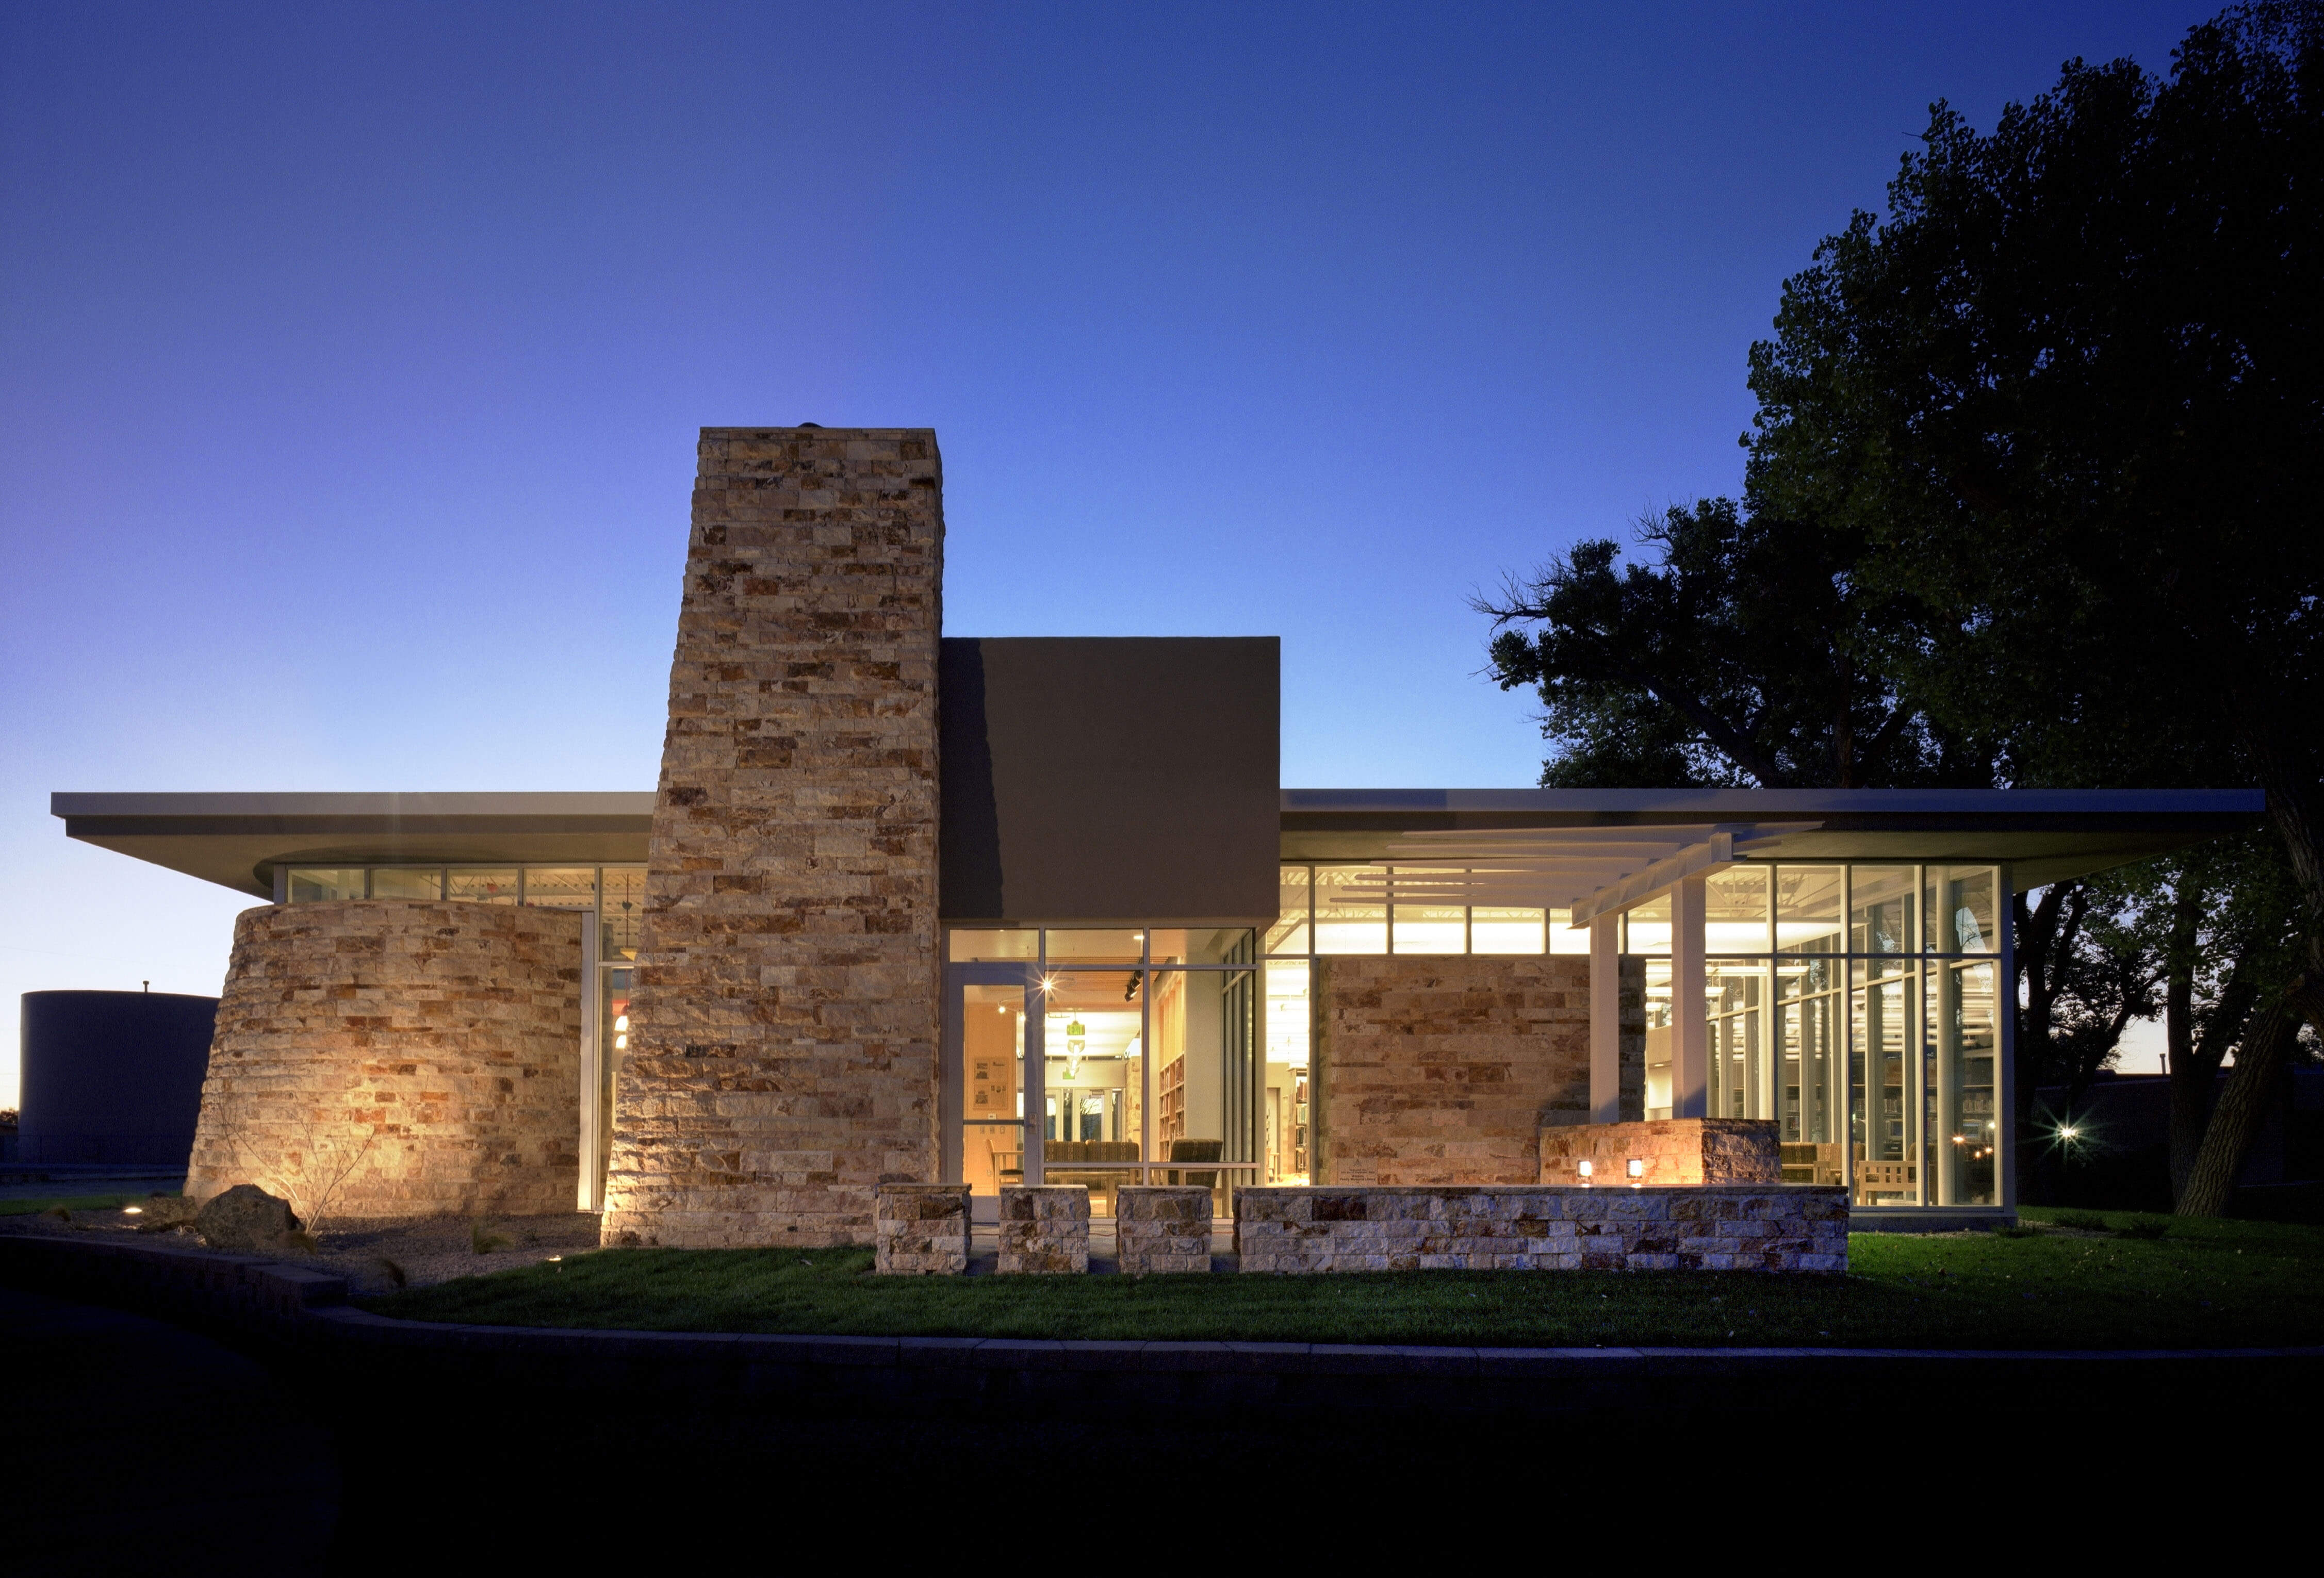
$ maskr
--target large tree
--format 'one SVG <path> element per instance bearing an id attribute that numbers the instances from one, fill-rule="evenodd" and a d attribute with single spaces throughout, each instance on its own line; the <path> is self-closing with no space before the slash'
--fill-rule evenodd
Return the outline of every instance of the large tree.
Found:
<path id="1" fill-rule="evenodd" d="M 1590 540 L 1476 605 L 1495 619 L 1491 674 L 1503 688 L 1533 687 L 1544 701 L 1544 731 L 1555 748 L 1540 781 L 1553 787 L 1713 784 L 1825 787 L 1990 783 L 1990 756 L 1935 725 L 1880 663 L 1896 631 L 1913 628 L 1923 616 L 1918 598 L 1890 587 L 1869 587 L 1859 572 L 1861 535 L 1715 498 L 1640 522 L 1636 541 L 1646 550 L 1626 562 L 1617 540 Z"/>
<path id="2" fill-rule="evenodd" d="M 2188 937 L 2203 883 L 2177 887 L 2158 943 L 2187 1078 L 2233 1046 L 2235 1073 L 2183 1173 L 2182 1211 L 2219 1212 L 2257 1128 L 2262 1099 L 2304 1022 L 2324 1017 L 2324 7 L 2292 0 L 2238 7 L 2190 31 L 2164 77 L 2126 61 L 2067 64 L 2055 88 L 1978 133 L 1943 104 L 1890 187 L 1886 217 L 1859 214 L 1785 285 L 1774 337 L 1751 353 L 1755 415 L 1742 501 L 1674 512 L 1650 533 L 1653 560 L 1618 570 L 1614 545 L 1588 542 L 1494 602 L 1496 677 L 1540 688 L 1559 753 L 1545 781 L 1617 782 L 1679 767 L 1694 781 L 2259 787 L 2292 901 L 2288 953 L 2228 949 L 2247 966 L 2197 1030 Z"/>
<path id="3" fill-rule="evenodd" d="M 2324 759 L 2314 724 L 2324 697 L 2324 11 L 2312 2 L 2241 6 L 2190 31 L 2166 78 L 2127 62 L 2068 65 L 2053 91 L 2006 112 L 1985 135 L 1944 106 L 1890 188 L 1887 217 L 1859 216 L 1785 287 L 1775 338 L 1754 348 L 1750 486 L 1767 506 L 1863 533 L 1867 579 L 1931 609 L 1886 660 L 1939 725 L 1999 737 L 2018 781 L 2258 785 L 2299 898 L 2297 968 L 2268 986 L 2236 1050 L 2235 1074 L 2188 1177 L 2181 1210 L 2219 1211 L 2256 1128 L 2261 1097 L 2305 1020 L 2324 1021 Z"/>

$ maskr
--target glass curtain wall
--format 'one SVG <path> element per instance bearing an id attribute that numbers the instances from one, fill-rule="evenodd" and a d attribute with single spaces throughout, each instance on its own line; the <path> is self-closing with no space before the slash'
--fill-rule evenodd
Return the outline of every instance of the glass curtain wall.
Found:
<path id="1" fill-rule="evenodd" d="M 1999 917 L 2003 874 L 1996 866 L 1743 864 L 1722 868 L 1706 878 L 1705 996 L 1709 1115 L 1777 1121 L 1785 1181 L 1846 1185 L 1859 1206 L 1998 1204 L 2000 1126 Z M 1635 907 L 1625 918 L 1624 952 L 1647 956 L 1647 1117 L 1668 1116 L 1672 999 L 1668 897 Z"/>
<path id="2" fill-rule="evenodd" d="M 1026 1068 L 1026 1038 L 1005 1000 L 1014 989 L 969 987 L 992 999 L 963 1003 L 964 1116 L 973 1121 L 1007 1103 L 1040 1129 L 1042 1182 L 1088 1186 L 1094 1213 L 1111 1214 L 1114 1188 L 1140 1182 L 1194 1184 L 1213 1188 L 1224 1215 L 1231 1183 L 1263 1181 L 1277 1146 L 1262 1124 L 1279 1107 L 1263 1081 L 1256 942 L 1250 928 L 954 930 L 947 935 L 947 961 L 955 964 L 1022 962 L 1038 980 L 1043 1066 L 1037 1077 Z M 973 1191 L 989 1192 L 1023 1174 L 1025 1160 L 994 1129 L 970 1121 L 960 1137 L 964 1172 Z"/>

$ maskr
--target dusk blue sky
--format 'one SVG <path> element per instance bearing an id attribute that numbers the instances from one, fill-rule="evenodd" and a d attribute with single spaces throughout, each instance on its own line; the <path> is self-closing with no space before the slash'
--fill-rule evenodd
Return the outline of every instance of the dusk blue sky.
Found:
<path id="1" fill-rule="evenodd" d="M 217 992 L 241 896 L 64 840 L 51 790 L 650 789 L 655 780 L 697 428 L 735 424 L 931 425 L 945 454 L 950 633 L 1281 635 L 1286 785 L 1525 786 L 1539 770 L 1532 703 L 1480 679 L 1485 626 L 1464 598 L 1585 535 L 1625 532 L 1639 512 L 1738 485 L 1746 352 L 1819 238 L 1870 207 L 1941 97 L 1980 125 L 2052 83 L 2063 59 L 2132 56 L 2157 69 L 2204 5 L 81 5 L 0 6 L 0 993 L 66 986 Z M 0 1013 L 0 1105 L 14 1102 L 16 1020 Z"/>

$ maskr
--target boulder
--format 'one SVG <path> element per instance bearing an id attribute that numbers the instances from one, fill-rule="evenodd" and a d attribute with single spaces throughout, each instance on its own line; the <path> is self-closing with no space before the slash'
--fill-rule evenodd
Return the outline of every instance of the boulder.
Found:
<path id="1" fill-rule="evenodd" d="M 271 1195 L 255 1185 L 243 1184 L 233 1186 L 202 1204 L 193 1222 L 205 1244 L 213 1249 L 245 1251 L 274 1251 L 284 1248 L 287 1234 L 299 1231 L 301 1224 L 286 1202 Z"/>

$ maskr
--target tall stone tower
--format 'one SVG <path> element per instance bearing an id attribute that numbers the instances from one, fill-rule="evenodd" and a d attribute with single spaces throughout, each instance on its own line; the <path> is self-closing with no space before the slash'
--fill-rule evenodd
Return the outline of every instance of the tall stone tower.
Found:
<path id="1" fill-rule="evenodd" d="M 706 429 L 702 434 L 628 1045 L 618 1051 L 604 1241 L 706 1246 L 870 1242 L 877 1184 L 936 1177 L 939 999 L 937 669 L 943 539 L 940 459 L 931 429 Z"/>

